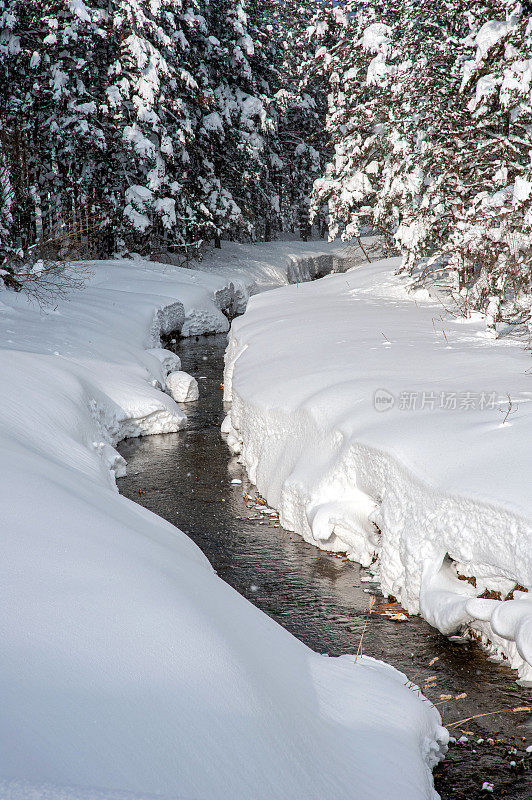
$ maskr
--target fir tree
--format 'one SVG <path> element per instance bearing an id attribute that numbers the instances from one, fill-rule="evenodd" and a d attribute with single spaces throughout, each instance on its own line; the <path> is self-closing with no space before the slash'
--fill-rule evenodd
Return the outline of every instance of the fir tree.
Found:
<path id="1" fill-rule="evenodd" d="M 0 72 L 4 155 L 2 241 L 24 259 L 71 254 L 104 256 L 114 252 L 181 253 L 222 238 L 267 239 L 299 222 L 302 235 L 308 236 L 308 197 L 313 178 L 321 169 L 319 122 L 323 84 L 308 76 L 305 64 L 309 57 L 307 28 L 318 4 L 314 0 L 303 10 L 294 2 L 273 3 L 267 0 L 0 0 Z"/>
<path id="2" fill-rule="evenodd" d="M 458 0 L 419 4 L 413 0 L 404 0 L 399 4 L 344 4 L 344 31 L 335 29 L 339 7 L 330 8 L 325 26 L 327 35 L 334 30 L 336 43 L 319 51 L 330 85 L 327 126 L 336 155 L 314 188 L 314 208 L 327 201 L 331 235 L 348 239 L 359 234 L 363 224 L 383 233 L 403 254 L 403 268 L 426 275 L 454 276 L 455 300 L 464 311 L 471 307 L 488 310 L 490 320 L 518 318 L 529 305 L 530 281 L 530 142 L 530 15 L 519 5 L 495 2 L 469 3 Z"/>

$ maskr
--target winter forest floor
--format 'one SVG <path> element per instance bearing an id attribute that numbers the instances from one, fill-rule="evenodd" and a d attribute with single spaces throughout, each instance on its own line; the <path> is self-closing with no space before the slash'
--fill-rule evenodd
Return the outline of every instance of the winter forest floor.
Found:
<path id="1" fill-rule="evenodd" d="M 186 414 L 169 395 L 180 358 L 160 348 L 160 338 L 227 332 L 230 318 L 243 312 L 251 293 L 282 286 L 254 298 L 232 327 L 224 385 L 232 413 L 223 426 L 250 479 L 279 513 L 283 526 L 322 548 L 345 553 L 372 569 L 384 590 L 446 634 L 464 626 L 507 657 L 526 679 L 532 664 L 530 504 L 526 469 L 531 422 L 526 354 L 515 344 L 485 339 L 481 320 L 449 319 L 426 293 L 412 299 L 384 261 L 312 283 L 305 282 L 349 266 L 339 245 L 284 243 L 258 246 L 229 246 L 191 271 L 139 260 L 88 263 L 92 275 L 85 290 L 45 311 L 8 292 L 0 308 L 3 417 L 0 426 L 7 553 L 1 564 L 4 599 L 1 786 L 5 797 L 80 797 L 149 796 L 209 798 L 343 798 L 360 797 L 435 798 L 430 770 L 442 756 L 447 738 L 437 712 L 396 670 L 370 658 L 328 658 L 312 652 L 221 581 L 191 539 L 170 524 L 116 494 L 116 478 L 125 475 L 125 462 L 114 447 L 122 438 L 177 432 L 187 425 Z M 405 407 L 415 394 L 423 408 Z M 440 408 L 438 390 L 452 406 Z"/>

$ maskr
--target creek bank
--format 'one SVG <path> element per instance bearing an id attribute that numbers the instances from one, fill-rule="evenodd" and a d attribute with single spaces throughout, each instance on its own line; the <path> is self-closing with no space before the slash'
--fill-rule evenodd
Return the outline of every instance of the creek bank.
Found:
<path id="1" fill-rule="evenodd" d="M 245 314 L 233 322 L 226 358 L 224 397 L 233 404 L 223 426 L 229 442 L 267 502 L 279 512 L 282 524 L 319 548 L 347 553 L 350 558 L 372 568 L 385 594 L 397 597 L 408 613 L 420 614 L 445 635 L 469 630 L 514 667 L 523 681 L 532 680 L 532 590 L 532 503 L 528 469 L 532 431 L 532 404 L 528 355 L 515 341 L 488 338 L 482 318 L 463 319 L 444 312 L 440 303 L 426 292 L 408 293 L 408 278 L 396 274 L 397 258 L 360 265 L 342 275 L 331 275 L 318 282 L 285 287 L 251 298 Z M 513 414 L 508 416 L 508 395 L 513 399 Z"/>

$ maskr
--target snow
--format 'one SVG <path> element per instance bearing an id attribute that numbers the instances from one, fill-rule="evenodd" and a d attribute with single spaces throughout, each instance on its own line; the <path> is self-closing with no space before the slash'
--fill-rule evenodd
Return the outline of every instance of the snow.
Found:
<path id="1" fill-rule="evenodd" d="M 516 177 L 513 189 L 513 197 L 512 199 L 513 205 L 518 205 L 528 199 L 532 191 L 532 182 L 518 176 Z"/>
<path id="2" fill-rule="evenodd" d="M 223 121 L 218 112 L 213 112 L 203 117 L 202 124 L 206 131 L 223 131 Z"/>
<path id="3" fill-rule="evenodd" d="M 407 278 L 393 274 L 400 261 L 392 259 L 366 264 L 315 283 L 289 287 L 252 298 L 245 315 L 233 322 L 224 379 L 225 396 L 233 405 L 222 429 L 267 503 L 279 511 L 281 524 L 321 548 L 344 552 L 367 567 L 372 563 L 385 593 L 399 598 L 406 611 L 421 614 L 446 635 L 466 625 L 492 649 L 504 653 L 525 681 L 532 678 L 532 593 L 511 592 L 517 586 L 532 588 L 532 499 L 527 468 L 532 430 L 532 398 L 528 354 L 512 339 L 490 339 L 479 313 L 466 320 L 446 312 L 444 300 L 432 298 L 426 290 L 407 293 Z M 500 593 L 501 600 L 476 599 L 487 589 Z M 475 577 L 476 588 L 462 578 Z"/>
<path id="4" fill-rule="evenodd" d="M 274 241 L 263 245 L 224 243 L 223 249 L 213 251 L 206 260 L 197 267 L 215 275 L 223 275 L 233 284 L 235 295 L 235 313 L 242 314 L 250 296 L 280 286 L 311 281 L 320 276 L 333 272 L 340 272 L 346 270 L 346 259 L 353 258 L 355 262 L 361 258 L 361 251 L 338 242 L 319 241 L 306 243 L 298 241 Z"/>
<path id="5" fill-rule="evenodd" d="M 166 387 L 169 393 L 175 401 L 184 403 L 196 401 L 199 397 L 199 393 L 198 384 L 196 380 L 185 372 L 180 371 L 176 371 L 169 374 L 166 380 Z"/>
<path id="6" fill-rule="evenodd" d="M 154 207 L 160 216 L 163 224 L 165 228 L 170 229 L 175 225 L 176 220 L 175 199 L 168 197 L 160 198 L 155 202 Z"/>
<path id="7" fill-rule="evenodd" d="M 155 159 L 155 146 L 148 138 L 143 135 L 137 123 L 132 124 L 134 125 L 129 125 L 124 128 L 124 140 L 130 144 L 139 156 L 151 159 Z"/>
<path id="8" fill-rule="evenodd" d="M 77 16 L 82 20 L 86 22 L 91 22 L 92 18 L 89 10 L 83 0 L 68 0 L 68 5 L 71 12 Z"/>
<path id="9" fill-rule="evenodd" d="M 367 86 L 376 85 L 381 85 L 390 71 L 390 67 L 386 62 L 386 56 L 388 52 L 390 44 L 392 31 L 386 24 L 380 23 L 372 23 L 363 31 L 362 40 L 363 49 L 377 55 L 369 62 L 366 79 Z"/>
<path id="10" fill-rule="evenodd" d="M 314 269 L 334 266 L 340 250 L 330 245 L 286 243 L 274 246 L 230 247 L 201 263 L 201 272 L 136 259 L 90 263 L 91 276 L 85 289 L 42 310 L 17 294 L 3 290 L 0 307 L 0 446 L 3 549 L 0 570 L 2 613 L 0 617 L 1 664 L 0 795 L 11 800 L 103 800 L 147 797 L 245 800 L 351 798 L 354 785 L 365 799 L 436 800 L 430 770 L 445 750 L 447 739 L 438 712 L 410 688 L 404 675 L 370 658 L 330 658 L 311 651 L 218 578 L 197 546 L 178 529 L 118 494 L 114 479 L 126 467 L 114 447 L 121 437 L 180 430 L 186 423 L 185 415 L 162 387 L 180 361 L 161 346 L 160 333 L 227 330 L 228 322 L 222 311 L 244 305 L 251 291 L 311 275 Z"/>
<path id="11" fill-rule="evenodd" d="M 475 40 L 478 50 L 477 60 L 485 58 L 492 47 L 503 37 L 509 32 L 515 23 L 513 20 L 507 21 L 492 20 L 483 24 L 476 35 Z"/>
<path id="12" fill-rule="evenodd" d="M 385 57 L 382 53 L 378 53 L 371 61 L 368 66 L 366 81 L 368 86 L 375 85 L 379 86 L 383 84 L 387 75 L 390 71 L 390 67 L 386 62 Z"/>
<path id="13" fill-rule="evenodd" d="M 136 206 L 139 210 L 143 210 L 153 202 L 153 193 L 149 188 L 139 185 L 132 185 L 125 192 L 126 202 Z"/>
<path id="14" fill-rule="evenodd" d="M 374 53 L 382 53 L 386 54 L 390 43 L 392 32 L 390 26 L 379 22 L 370 24 L 363 32 L 362 39 L 362 45 L 364 49 Z"/>
<path id="15" fill-rule="evenodd" d="M 164 348 L 150 348 L 146 351 L 159 360 L 165 371 L 166 376 L 169 372 L 181 370 L 181 360 L 176 354 Z"/>

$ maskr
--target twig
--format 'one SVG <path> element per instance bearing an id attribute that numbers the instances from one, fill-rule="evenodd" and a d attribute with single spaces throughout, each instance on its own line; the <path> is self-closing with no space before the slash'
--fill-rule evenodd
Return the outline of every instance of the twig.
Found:
<path id="1" fill-rule="evenodd" d="M 362 243 L 362 241 L 360 237 L 358 237 L 358 242 L 361 249 L 367 259 L 367 261 L 371 263 L 371 260 L 366 251 Z"/>
<path id="2" fill-rule="evenodd" d="M 513 406 L 513 402 L 511 398 L 510 394 L 507 394 L 508 400 L 508 407 L 504 418 L 502 424 L 503 425 L 505 424 L 508 418 L 508 417 L 512 411 Z M 499 409 L 500 413 L 504 413 L 503 410 Z"/>
<path id="3" fill-rule="evenodd" d="M 446 728 L 454 727 L 478 718 L 493 715 L 504 713 L 529 712 L 532 710 L 531 707 L 523 706 L 525 707 L 517 707 L 509 709 L 503 709 L 495 711 L 478 714 L 447 724 Z"/>
<path id="4" fill-rule="evenodd" d="M 371 598 L 364 626 L 360 639 L 359 643 L 355 657 L 354 663 L 356 663 L 359 655 L 362 655 L 362 647 L 364 635 L 367 627 L 370 615 L 372 611 L 373 606 L 375 602 L 375 596 L 372 596 Z"/>
<path id="5" fill-rule="evenodd" d="M 512 405 L 511 395 L 507 394 L 509 402 L 507 411 L 503 421 L 503 423 L 504 425 L 511 411 L 513 403 Z"/>

